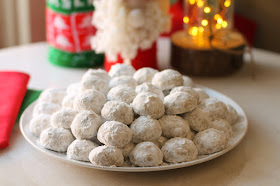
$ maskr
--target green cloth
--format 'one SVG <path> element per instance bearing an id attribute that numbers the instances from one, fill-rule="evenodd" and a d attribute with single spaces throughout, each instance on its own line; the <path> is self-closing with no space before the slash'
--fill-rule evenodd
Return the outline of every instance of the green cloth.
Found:
<path id="1" fill-rule="evenodd" d="M 38 99 L 38 98 L 40 95 L 42 91 L 40 90 L 36 90 L 28 89 L 26 93 L 22 103 L 21 106 L 20 110 L 17 117 L 17 121 L 19 121 L 20 118 L 25 109 L 33 102 Z"/>

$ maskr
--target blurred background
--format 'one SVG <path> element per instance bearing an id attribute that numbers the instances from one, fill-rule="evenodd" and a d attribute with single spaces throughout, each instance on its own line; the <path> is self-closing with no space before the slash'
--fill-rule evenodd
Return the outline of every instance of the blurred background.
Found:
<path id="1" fill-rule="evenodd" d="M 45 41 L 45 0 L 0 0 L 0 48 L 2 48 L 25 44 L 34 42 Z M 280 23 L 279 25 L 280 12 L 278 9 L 280 5 L 280 0 L 235 0 L 235 11 L 237 15 L 236 20 L 240 28 L 241 26 L 246 34 L 254 36 L 252 43 L 254 47 L 270 50 L 276 52 L 280 52 L 280 38 L 278 35 L 280 31 Z M 251 24 L 256 25 L 255 29 L 251 28 Z"/>

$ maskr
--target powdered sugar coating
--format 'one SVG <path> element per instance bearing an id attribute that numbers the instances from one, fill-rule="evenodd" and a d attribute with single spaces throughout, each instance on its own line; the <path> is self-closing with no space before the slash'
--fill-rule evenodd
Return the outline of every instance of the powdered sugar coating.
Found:
<path id="1" fill-rule="evenodd" d="M 73 95 L 77 95 L 80 91 L 80 82 L 76 82 L 78 83 L 72 83 L 67 86 L 67 90 L 66 91 L 68 95 L 75 94 Z"/>
<path id="2" fill-rule="evenodd" d="M 171 163 L 178 163 L 191 161 L 197 158 L 198 151 L 194 143 L 190 140 L 185 138 L 176 137 L 167 141 L 163 146 L 161 150 L 162 150 L 164 156 L 164 160 Z"/>
<path id="3" fill-rule="evenodd" d="M 106 102 L 106 98 L 104 94 L 101 92 L 94 90 L 87 90 L 85 91 L 80 93 L 75 97 L 74 104 L 74 109 L 78 111 L 86 110 L 90 110 L 98 114 L 100 114 L 103 106 Z"/>
<path id="4" fill-rule="evenodd" d="M 80 85 L 81 87 L 81 91 L 84 91 L 89 89 L 93 89 L 101 92 L 105 95 L 107 95 L 108 91 L 108 84 L 107 80 L 101 79 L 100 77 L 92 75 L 87 75 L 89 76 L 84 76 L 81 81 Z"/>
<path id="5" fill-rule="evenodd" d="M 132 77 L 134 75 L 135 71 L 135 69 L 130 65 L 124 63 L 122 64 L 118 63 L 120 64 L 116 64 L 112 66 L 109 72 L 109 74 L 112 78 L 120 76 L 130 76 Z"/>
<path id="6" fill-rule="evenodd" d="M 218 119 L 211 122 L 211 128 L 213 128 L 221 131 L 225 133 L 226 138 L 229 139 L 232 137 L 233 133 L 232 127 L 231 126 L 227 120 L 222 119 Z"/>
<path id="7" fill-rule="evenodd" d="M 166 114 L 181 114 L 192 111 L 193 110 L 197 107 L 198 102 L 197 98 L 193 96 L 188 93 L 184 92 L 174 92 L 174 93 L 169 95 L 164 98 L 164 103 L 166 111 Z"/>
<path id="8" fill-rule="evenodd" d="M 117 101 L 124 102 L 128 104 L 132 103 L 137 94 L 133 88 L 125 86 L 126 85 L 120 85 L 113 88 L 109 91 L 107 95 L 107 99 L 110 101 Z"/>
<path id="9" fill-rule="evenodd" d="M 238 113 L 236 111 L 231 105 L 227 104 L 226 104 L 228 112 L 227 117 L 226 115 L 226 119 L 229 123 L 231 125 L 235 124 L 235 123 L 238 119 Z"/>
<path id="10" fill-rule="evenodd" d="M 102 123 L 101 118 L 95 113 L 91 111 L 85 110 L 80 112 L 75 116 L 75 117 L 71 125 L 71 130 L 74 136 L 79 139 L 90 139 L 96 136 L 97 134 L 98 129 Z"/>
<path id="11" fill-rule="evenodd" d="M 41 114 L 36 116 L 31 119 L 29 127 L 31 132 L 36 136 L 39 137 L 42 131 L 46 129 L 47 128 L 51 127 L 50 122 L 51 115 L 45 114 Z"/>
<path id="12" fill-rule="evenodd" d="M 193 90 L 197 92 L 199 96 L 199 102 L 201 102 L 205 99 L 209 98 L 209 96 L 203 89 L 199 88 L 193 88 Z"/>
<path id="13" fill-rule="evenodd" d="M 168 70 L 164 70 L 155 74 L 152 80 L 152 84 L 158 87 L 162 90 L 166 90 L 171 89 L 178 86 L 182 86 L 184 82 L 183 79 L 182 75 L 177 71 L 170 69 L 166 69 Z"/>
<path id="14" fill-rule="evenodd" d="M 142 84 L 137 86 L 135 90 L 137 94 L 139 94 L 145 92 L 149 92 L 155 94 L 159 96 L 161 100 L 164 100 L 164 95 L 162 91 L 157 87 L 149 83 L 144 83 Z"/>
<path id="15" fill-rule="evenodd" d="M 127 125 L 128 125 L 133 122 L 134 118 L 134 113 L 132 107 L 127 104 L 123 102 L 115 101 L 108 101 L 104 106 L 101 111 L 101 114 L 104 119 L 108 121 L 118 121 Z"/>
<path id="16" fill-rule="evenodd" d="M 141 93 L 136 96 L 132 103 L 133 108 L 135 113 L 136 113 L 142 116 L 151 116 L 151 117 L 156 119 L 162 117 L 164 114 L 165 110 L 163 102 L 157 95 L 147 92 L 143 93 Z"/>
<path id="17" fill-rule="evenodd" d="M 112 146 L 107 146 L 103 145 L 105 146 L 100 146 L 95 148 L 90 152 L 89 157 L 90 162 L 95 165 L 106 166 L 122 166 L 123 162 L 124 162 L 124 158 L 122 154 L 122 151 L 116 147 Z"/>
<path id="18" fill-rule="evenodd" d="M 97 135 L 97 139 L 102 143 L 108 146 L 124 147 L 126 145 L 131 141 L 132 137 L 132 132 L 130 128 L 126 125 L 122 123 L 115 121 L 106 121 L 105 123 L 101 125 L 98 131 Z"/>
<path id="19" fill-rule="evenodd" d="M 69 130 L 61 128 L 54 128 L 50 127 L 42 131 L 41 135 L 40 136 L 40 144 L 44 147 L 51 150 L 59 152 L 66 152 L 68 147 L 72 142 L 74 139 L 74 138 Z"/>
<path id="20" fill-rule="evenodd" d="M 109 89 L 110 89 L 116 86 L 121 85 L 127 86 L 135 89 L 137 85 L 137 82 L 130 76 L 117 76 L 119 77 L 112 78 L 110 81 L 108 87 L 109 85 Z"/>
<path id="21" fill-rule="evenodd" d="M 221 119 L 226 119 L 228 113 L 226 105 L 221 101 L 215 98 L 207 98 L 200 103 L 199 107 L 206 111 L 208 111 L 212 120 Z"/>
<path id="22" fill-rule="evenodd" d="M 64 108 L 54 113 L 51 117 L 51 125 L 54 127 L 69 129 L 71 124 L 75 117 L 77 113 L 74 109 L 68 108 Z"/>
<path id="23" fill-rule="evenodd" d="M 139 143 L 145 141 L 154 141 L 158 139 L 161 136 L 162 132 L 162 128 L 158 120 L 154 119 L 150 117 L 142 116 L 141 116 L 134 120 L 130 126 L 131 129 L 133 133 L 132 140 L 133 143 Z"/>
<path id="24" fill-rule="evenodd" d="M 145 83 L 151 83 L 152 80 L 154 76 L 157 72 L 159 72 L 158 70 L 151 68 L 147 67 L 143 67 L 145 68 L 142 68 L 138 70 L 134 73 L 133 77 L 137 82 L 139 85 Z"/>
<path id="25" fill-rule="evenodd" d="M 160 165 L 163 161 L 163 156 L 162 152 L 154 143 L 150 142 L 144 142 L 137 144 L 133 150 L 131 152 L 129 158 L 132 163 L 137 166 L 144 167 L 149 167 L 156 166 Z"/>
<path id="26" fill-rule="evenodd" d="M 211 121 L 213 120 L 211 120 L 209 112 L 204 110 L 200 108 L 197 108 L 192 111 L 183 115 L 183 118 L 188 121 L 189 124 L 191 129 L 199 132 L 204 130 L 210 127 Z"/>
<path id="27" fill-rule="evenodd" d="M 196 145 L 199 154 L 211 154 L 222 150 L 226 147 L 227 143 L 227 139 L 224 133 L 225 132 L 223 132 L 216 129 L 210 128 L 208 129 L 207 129 L 198 133 L 197 134 L 194 138 L 194 144 Z"/>
<path id="28" fill-rule="evenodd" d="M 96 76 L 108 82 L 109 82 L 111 78 L 107 72 L 105 70 L 101 69 L 90 69 L 83 75 L 82 79 L 86 78 L 88 76 Z"/>
<path id="29" fill-rule="evenodd" d="M 63 99 L 62 103 L 62 107 L 67 108 L 73 108 L 74 100 L 76 96 L 76 94 L 67 94 Z"/>
<path id="30" fill-rule="evenodd" d="M 71 159 L 82 161 L 84 161 L 88 162 L 89 160 L 89 154 L 94 148 L 98 147 L 98 145 L 88 140 L 84 140 L 76 139 L 70 144 L 67 150 L 67 156 Z"/>
<path id="31" fill-rule="evenodd" d="M 42 102 L 40 102 L 36 104 L 33 111 L 33 117 L 34 117 L 41 114 L 47 114 L 51 115 L 55 112 L 59 110 L 61 108 L 60 105 L 52 103 Z"/>
<path id="32" fill-rule="evenodd" d="M 182 137 L 186 137 L 189 132 L 190 132 L 190 128 L 188 122 L 181 117 L 176 115 L 166 115 L 159 119 L 159 121 L 162 127 L 162 135 L 167 138 Z"/>
<path id="33" fill-rule="evenodd" d="M 51 88 L 49 88 L 45 90 L 40 94 L 39 101 L 41 102 L 45 102 L 52 103 L 56 104 L 61 105 L 61 103 L 63 99 L 66 94 L 66 91 L 63 89 Z"/>
<path id="34" fill-rule="evenodd" d="M 131 152 L 135 147 L 135 144 L 131 142 L 129 143 L 123 147 L 119 149 L 122 150 L 123 155 L 125 159 L 129 159 L 128 158 Z"/>
<path id="35" fill-rule="evenodd" d="M 189 77 L 185 75 L 183 75 L 183 82 L 184 80 L 183 86 L 189 87 L 193 87 L 194 84 L 192 79 Z"/>
<path id="36" fill-rule="evenodd" d="M 176 87 L 171 90 L 170 94 L 172 94 L 176 92 L 184 92 L 188 93 L 193 96 L 198 100 L 199 99 L 199 95 L 195 90 L 190 87 L 182 86 L 178 86 L 180 87 Z"/>

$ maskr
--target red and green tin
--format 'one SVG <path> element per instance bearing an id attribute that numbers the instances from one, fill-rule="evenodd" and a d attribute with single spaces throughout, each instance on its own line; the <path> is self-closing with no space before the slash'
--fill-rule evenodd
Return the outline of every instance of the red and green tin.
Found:
<path id="1" fill-rule="evenodd" d="M 96 30 L 91 24 L 92 17 L 94 8 L 92 4 L 92 0 L 47 0 L 46 19 L 47 39 L 49 46 L 49 61 L 57 65 L 71 67 L 92 67 L 99 66 L 103 64 L 104 58 L 103 54 L 97 54 L 91 50 L 90 43 L 90 37 L 95 34 Z"/>

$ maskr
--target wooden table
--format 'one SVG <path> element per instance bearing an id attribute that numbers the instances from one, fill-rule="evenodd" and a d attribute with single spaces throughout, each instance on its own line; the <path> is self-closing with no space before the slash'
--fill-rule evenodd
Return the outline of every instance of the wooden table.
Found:
<path id="1" fill-rule="evenodd" d="M 250 67 L 248 63 L 238 72 L 234 75 L 222 78 L 194 78 L 195 82 L 222 92 L 232 98 L 244 108 L 249 120 L 249 129 L 245 138 L 236 148 L 224 155 L 211 161 L 195 166 L 174 170 L 158 172 L 140 173 L 126 173 L 102 171 L 74 166 L 54 159 L 43 154 L 32 147 L 23 137 L 20 132 L 18 124 L 15 125 L 11 138 L 11 142 L 8 148 L 0 150 L 0 185 L 71 185 L 75 186 L 80 185 L 181 185 L 280 185 L 280 150 L 280 55 L 257 49 L 253 50 L 256 61 L 256 72 L 257 76 L 254 82 L 250 77 Z M 34 88 L 41 89 L 49 87 L 64 87 L 71 82 L 79 81 L 86 69 L 70 69 L 54 66 L 47 62 L 47 45 L 44 43 L 38 43 L 29 45 L 0 50 L 0 70 L 19 70 L 27 72 L 31 75 L 31 80 L 29 84 L 29 88 Z M 169 45 L 169 41 L 165 40 L 159 42 L 160 54 L 160 67 L 168 67 Z"/>

